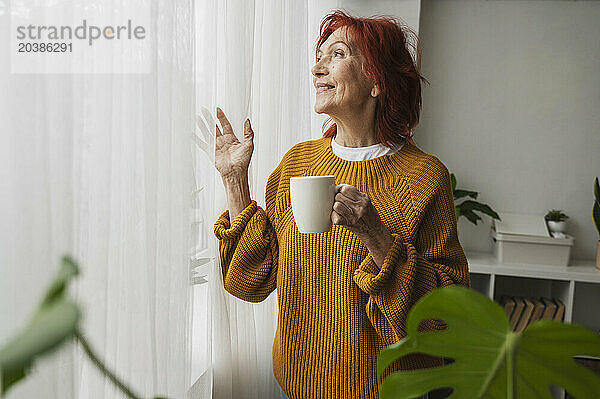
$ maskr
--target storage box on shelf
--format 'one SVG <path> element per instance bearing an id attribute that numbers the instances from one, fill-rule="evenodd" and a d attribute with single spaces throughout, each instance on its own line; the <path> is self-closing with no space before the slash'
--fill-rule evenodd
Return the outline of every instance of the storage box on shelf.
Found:
<path id="1" fill-rule="evenodd" d="M 563 238 L 555 238 L 550 235 L 543 216 L 539 215 L 527 215 L 499 212 L 502 221 L 492 220 L 491 235 L 493 246 L 493 253 L 498 261 L 504 263 L 513 263 L 547 265 L 565 266 L 569 265 L 570 251 L 574 240 L 572 236 L 567 235 Z"/>
<path id="2" fill-rule="evenodd" d="M 493 250 L 494 254 L 499 261 L 505 263 L 515 263 L 534 264 L 564 266 L 569 266 L 570 251 L 573 244 L 574 238 L 568 235 L 564 238 L 543 237 L 523 236 L 498 233 L 492 228 Z"/>
<path id="3" fill-rule="evenodd" d="M 571 260 L 569 266 L 561 266 L 518 263 L 505 263 L 498 261 L 494 253 L 472 251 L 467 253 L 472 288 L 501 304 L 502 296 L 516 296 L 532 298 L 546 297 L 559 299 L 565 306 L 563 320 L 567 323 L 575 323 L 596 331 L 600 331 L 600 313 L 596 310 L 600 300 L 600 271 L 595 266 L 595 260 Z M 566 396 L 564 390 L 553 386 L 553 397 L 562 399 Z"/>

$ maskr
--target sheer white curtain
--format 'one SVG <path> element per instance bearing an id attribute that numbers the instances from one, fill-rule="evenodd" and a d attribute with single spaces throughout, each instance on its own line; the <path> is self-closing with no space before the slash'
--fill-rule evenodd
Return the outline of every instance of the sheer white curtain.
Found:
<path id="1" fill-rule="evenodd" d="M 25 324 L 57 270 L 61 254 L 69 253 L 80 263 L 81 273 L 70 292 L 83 307 L 81 328 L 93 348 L 141 397 L 160 395 L 184 399 L 190 384 L 190 278 L 189 251 L 191 246 L 189 213 L 193 185 L 192 145 L 190 136 L 194 123 L 193 3 L 185 0 L 159 0 L 146 3 L 151 16 L 147 27 L 151 47 L 150 74 L 10 74 L 9 36 L 14 34 L 10 24 L 11 13 L 21 13 L 24 18 L 37 7 L 53 7 L 61 2 L 0 1 L 0 194 L 0 345 Z M 39 398 L 52 399 L 124 397 L 93 368 L 78 346 L 71 344 L 37 362 L 30 376 L 8 392 L 7 398 Z M 86 1 L 90 14 L 97 8 L 112 7 L 114 24 L 138 15 L 126 4 Z M 106 52 L 115 67 L 126 63 L 130 54 Z"/>
<path id="2" fill-rule="evenodd" d="M 276 166 L 285 152 L 295 143 L 311 138 L 311 88 L 309 52 L 315 37 L 308 34 L 308 2 L 276 1 L 214 1 L 201 1 L 197 10 L 197 98 L 198 112 L 202 114 L 201 107 L 206 107 L 214 115 L 216 106 L 222 107 L 239 138 L 244 119 L 249 117 L 255 132 L 255 148 L 250 167 L 250 195 L 264 208 L 264 188 L 269 174 Z M 196 376 L 205 372 L 204 388 L 198 387 L 198 393 L 211 391 L 212 398 L 276 398 L 279 392 L 272 371 L 271 349 L 276 326 L 277 300 L 275 292 L 261 304 L 251 304 L 234 298 L 224 290 L 218 257 L 218 244 L 213 232 L 213 225 L 217 218 L 227 207 L 227 201 L 219 173 L 214 167 L 214 127 L 211 117 L 200 120 L 208 125 L 210 134 L 203 137 L 201 128 L 196 132 L 206 142 L 205 151 L 199 151 L 196 168 L 198 184 L 205 187 L 201 201 L 203 212 L 197 258 L 211 259 L 202 272 L 208 282 L 196 289 L 206 302 L 196 301 L 195 316 L 203 320 L 194 331 L 194 339 L 207 343 L 207 350 L 196 356 L 193 371 Z"/>
<path id="3" fill-rule="evenodd" d="M 218 257 L 218 242 L 214 235 L 213 226 L 218 217 L 228 206 L 221 178 L 214 166 L 214 121 L 202 108 L 206 108 L 214 117 L 216 105 L 223 109 L 239 139 L 243 137 L 242 126 L 245 119 L 250 118 L 255 134 L 255 147 L 249 171 L 251 197 L 264 209 L 266 180 L 286 151 L 296 143 L 322 136 L 321 127 L 325 117 L 314 112 L 314 91 L 310 69 L 314 62 L 314 49 L 322 18 L 334 8 L 343 8 L 356 15 L 390 14 L 398 16 L 417 30 L 420 0 L 364 2 L 356 1 L 203 0 L 196 7 L 197 41 L 197 112 L 200 116 L 196 132 L 198 148 L 195 171 L 198 191 L 195 231 L 198 236 L 195 256 L 199 280 L 195 288 L 194 330 L 193 335 L 195 351 L 192 374 L 196 381 L 193 398 L 279 398 L 277 383 L 272 374 L 272 345 L 276 326 L 277 298 L 275 293 L 260 304 L 247 303 L 232 296 L 223 289 L 221 267 Z"/>

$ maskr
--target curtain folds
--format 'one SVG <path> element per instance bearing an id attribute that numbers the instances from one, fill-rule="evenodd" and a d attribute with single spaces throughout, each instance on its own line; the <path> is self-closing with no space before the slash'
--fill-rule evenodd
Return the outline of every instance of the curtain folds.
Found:
<path id="1" fill-rule="evenodd" d="M 72 286 L 71 295 L 83 308 L 82 331 L 99 356 L 142 397 L 165 396 L 185 399 L 190 384 L 191 340 L 191 291 L 189 266 L 191 193 L 194 185 L 191 132 L 194 126 L 194 57 L 193 2 L 185 0 L 158 0 L 141 4 L 149 15 L 146 27 L 152 56 L 146 60 L 150 74 L 118 73 L 11 74 L 9 38 L 12 34 L 10 16 L 20 12 L 24 16 L 42 6 L 49 16 L 60 3 L 34 4 L 16 1 L 0 5 L 0 49 L 3 61 L 0 65 L 0 149 L 1 153 L 0 228 L 0 345 L 26 324 L 58 268 L 61 254 L 69 253 L 80 263 L 81 273 Z M 30 376 L 10 389 L 6 398 L 117 398 L 124 397 L 92 365 L 79 346 L 70 343 L 36 363 Z M 118 23 L 125 17 L 139 22 L 139 11 L 130 5 L 87 1 L 88 12 L 111 12 L 110 23 Z M 104 53 L 117 69 L 133 57 L 115 48 Z M 82 19 L 67 22 L 80 24 Z"/>

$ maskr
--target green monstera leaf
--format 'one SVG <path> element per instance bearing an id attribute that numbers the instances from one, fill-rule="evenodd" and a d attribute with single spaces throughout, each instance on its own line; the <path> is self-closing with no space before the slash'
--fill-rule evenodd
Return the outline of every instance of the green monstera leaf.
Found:
<path id="1" fill-rule="evenodd" d="M 65 295 L 69 282 L 78 272 L 78 266 L 68 257 L 63 257 L 62 266 L 56 278 L 47 291 L 40 305 L 28 325 L 18 334 L 7 342 L 0 350 L 0 397 L 12 385 L 26 376 L 26 374 L 36 357 L 57 347 L 65 340 L 71 337 L 75 330 L 81 314 L 78 306 Z"/>
<path id="2" fill-rule="evenodd" d="M 600 398 L 600 378 L 586 368 L 576 363 L 573 357 L 580 355 L 600 356 L 600 337 L 590 330 L 578 325 L 546 320 L 535 322 L 519 333 L 510 331 L 508 319 L 502 307 L 487 297 L 471 289 L 460 286 L 449 286 L 434 290 L 422 298 L 409 313 L 407 321 L 407 337 L 381 351 L 377 363 L 377 374 L 380 379 L 385 370 L 393 361 L 410 353 L 417 352 L 454 359 L 453 363 L 441 367 L 392 373 L 380 384 L 379 398 L 413 398 L 433 390 L 446 387 L 453 389 L 452 398 L 552 398 L 549 388 L 550 384 L 561 386 L 576 398 Z M 443 320 L 448 326 L 446 330 L 418 333 L 418 324 L 425 319 Z"/>

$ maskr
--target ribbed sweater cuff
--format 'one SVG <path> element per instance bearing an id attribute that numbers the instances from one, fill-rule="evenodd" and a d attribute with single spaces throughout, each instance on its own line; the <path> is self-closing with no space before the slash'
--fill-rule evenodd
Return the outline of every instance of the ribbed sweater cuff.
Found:
<path id="1" fill-rule="evenodd" d="M 407 260 L 407 255 L 406 248 L 400 235 L 392 233 L 394 240 L 390 249 L 387 253 L 381 268 L 375 263 L 370 253 L 366 257 L 355 271 L 353 278 L 355 282 L 361 290 L 370 295 L 376 294 L 384 288 L 398 264 Z"/>
<path id="2" fill-rule="evenodd" d="M 214 225 L 214 232 L 216 237 L 220 240 L 238 238 L 243 232 L 248 222 L 258 209 L 256 200 L 252 200 L 250 204 L 238 215 L 230 223 L 229 210 L 227 210 L 220 215 Z"/>

